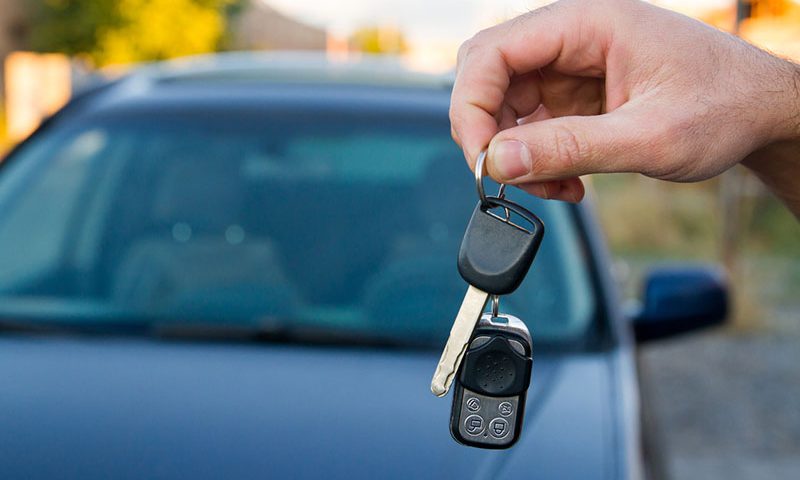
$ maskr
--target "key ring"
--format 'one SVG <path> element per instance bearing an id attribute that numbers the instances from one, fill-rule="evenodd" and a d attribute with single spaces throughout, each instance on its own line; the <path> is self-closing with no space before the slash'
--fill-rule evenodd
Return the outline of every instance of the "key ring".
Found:
<path id="1" fill-rule="evenodd" d="M 483 184 L 483 172 L 488 150 L 482 150 L 477 158 L 475 168 L 475 175 L 476 183 L 479 199 L 482 205 L 487 205 L 488 203 Z M 506 184 L 500 183 L 497 198 L 505 198 L 505 194 Z M 510 221 L 510 212 L 508 208 L 504 208 L 506 222 Z"/>
<path id="2" fill-rule="evenodd" d="M 487 154 L 487 150 L 480 151 L 480 153 L 476 161 L 475 170 L 475 175 L 476 185 L 480 202 L 484 205 L 488 203 L 485 193 L 483 182 L 483 173 Z M 501 184 L 501 192 L 504 192 L 504 185 Z"/>
<path id="3" fill-rule="evenodd" d="M 499 295 L 492 295 L 492 305 L 491 310 L 492 318 L 497 318 L 499 315 Z"/>

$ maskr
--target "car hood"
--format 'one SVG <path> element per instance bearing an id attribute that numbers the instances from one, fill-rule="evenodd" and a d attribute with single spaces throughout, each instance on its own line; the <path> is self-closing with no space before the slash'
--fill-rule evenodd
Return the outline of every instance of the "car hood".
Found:
<path id="1" fill-rule="evenodd" d="M 429 391 L 429 381 L 439 355 L 435 352 L 262 344 L 177 342 L 138 339 L 7 336 L 0 338 L 0 477 L 5 478 L 420 478 L 607 478 L 613 469 L 613 442 L 609 363 L 603 355 L 537 355 L 534 348 L 534 369 L 524 433 L 516 447 L 505 451 L 491 451 L 459 446 L 450 437 L 448 428 L 450 399 L 435 398 Z"/>

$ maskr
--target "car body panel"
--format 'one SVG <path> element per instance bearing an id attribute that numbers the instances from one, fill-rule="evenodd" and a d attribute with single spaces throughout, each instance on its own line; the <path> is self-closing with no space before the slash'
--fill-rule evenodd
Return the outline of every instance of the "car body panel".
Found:
<path id="1" fill-rule="evenodd" d="M 518 446 L 506 452 L 493 452 L 459 446 L 448 437 L 449 401 L 432 397 L 427 388 L 437 354 L 431 351 L 384 350 L 355 347 L 317 347 L 276 344 L 251 345 L 234 343 L 87 337 L 68 338 L 17 335 L 0 338 L 0 376 L 5 380 L 0 402 L 0 474 L 5 478 L 244 478 L 261 472 L 275 478 L 450 478 L 611 478 L 614 468 L 613 415 L 609 355 L 536 355 L 525 430 Z"/>

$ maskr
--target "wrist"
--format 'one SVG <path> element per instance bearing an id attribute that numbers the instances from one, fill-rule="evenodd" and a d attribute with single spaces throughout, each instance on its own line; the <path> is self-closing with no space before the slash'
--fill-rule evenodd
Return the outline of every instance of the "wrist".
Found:
<path id="1" fill-rule="evenodd" d="M 771 57 L 777 62 L 773 86 L 767 90 L 769 94 L 775 94 L 771 102 L 766 102 L 765 106 L 770 112 L 770 120 L 765 142 L 745 158 L 742 163 L 764 182 L 775 195 L 783 201 L 800 220 L 800 65 L 775 57 Z"/>
<path id="2" fill-rule="evenodd" d="M 749 155 L 742 163 L 752 171 L 778 198 L 782 200 L 800 221 L 800 140 L 788 140 L 775 142 L 768 146 L 758 150 Z"/>
<path id="3" fill-rule="evenodd" d="M 790 107 L 787 117 L 787 124 L 791 125 L 790 132 L 790 139 L 796 141 L 800 141 L 800 65 L 791 62 L 787 62 L 791 72 L 789 101 Z"/>
<path id="4" fill-rule="evenodd" d="M 775 58 L 780 63 L 776 79 L 776 91 L 781 93 L 779 103 L 773 106 L 775 114 L 773 118 L 773 125 L 771 142 L 782 142 L 786 141 L 795 142 L 800 141 L 800 66 L 790 61 Z"/>

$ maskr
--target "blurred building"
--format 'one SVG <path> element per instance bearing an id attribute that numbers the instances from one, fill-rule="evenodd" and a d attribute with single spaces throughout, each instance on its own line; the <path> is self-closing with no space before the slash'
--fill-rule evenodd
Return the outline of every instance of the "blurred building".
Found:
<path id="1" fill-rule="evenodd" d="M 19 0 L 0 0 L 0 56 L 4 57 L 10 52 L 18 49 L 22 47 L 24 42 L 27 25 L 27 20 L 23 6 L 24 4 Z"/>
<path id="2" fill-rule="evenodd" d="M 800 61 L 800 3 L 796 0 L 731 0 L 728 6 L 710 9 L 702 7 L 702 3 L 695 4 L 687 2 L 684 8 L 678 9 L 683 13 L 699 18 L 705 22 L 725 30 L 738 33 L 741 37 L 758 46 L 766 49 L 778 55 L 786 57 L 796 61 Z"/>
<path id="3" fill-rule="evenodd" d="M 285 15 L 276 10 L 260 0 L 247 0 L 243 6 L 230 17 L 229 31 L 231 36 L 231 46 L 238 50 L 326 50 L 327 34 L 324 29 L 309 25 Z"/>
<path id="4" fill-rule="evenodd" d="M 72 77 L 73 69 L 69 58 L 62 54 L 42 54 L 18 51 L 7 55 L 4 62 L 6 133 L 10 141 L 18 141 L 24 139 L 38 127 L 42 119 L 55 113 L 68 101 L 72 94 Z"/>
<path id="5" fill-rule="evenodd" d="M 2 64 L 5 59 L 11 52 L 25 48 L 25 44 L 27 28 L 27 19 L 24 0 L 0 0 L 0 96 L 2 96 L 3 88 Z"/>
<path id="6" fill-rule="evenodd" d="M 748 40 L 777 54 L 788 57 L 796 61 L 800 61 L 800 3 L 790 0 L 740 0 L 744 5 L 741 25 L 739 30 L 741 35 Z"/>

